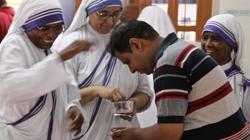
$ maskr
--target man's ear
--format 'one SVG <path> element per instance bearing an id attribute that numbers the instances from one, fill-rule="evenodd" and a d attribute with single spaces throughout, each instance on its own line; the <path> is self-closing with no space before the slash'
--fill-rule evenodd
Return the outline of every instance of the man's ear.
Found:
<path id="1" fill-rule="evenodd" d="M 131 48 L 132 51 L 135 50 L 139 51 L 143 49 L 142 48 L 140 40 L 136 38 L 130 38 L 129 40 L 129 44 Z"/>

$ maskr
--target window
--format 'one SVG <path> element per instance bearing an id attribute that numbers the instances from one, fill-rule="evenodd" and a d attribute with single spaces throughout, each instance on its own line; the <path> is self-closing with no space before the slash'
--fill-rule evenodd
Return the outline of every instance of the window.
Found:
<path id="1" fill-rule="evenodd" d="M 203 27 L 206 22 L 211 16 L 212 4 L 212 0 L 154 0 L 152 1 L 153 3 L 152 4 L 156 5 L 162 8 L 166 11 L 168 11 L 169 14 L 176 29 L 178 37 L 179 37 L 188 41 L 199 41 L 200 37 Z"/>
<path id="2" fill-rule="evenodd" d="M 178 10 L 178 25 L 181 26 L 196 26 L 196 20 L 197 6 L 196 1 L 194 4 L 194 0 L 192 3 L 186 3 L 182 1 L 179 1 Z"/>
<path id="3" fill-rule="evenodd" d="M 200 41 L 201 35 L 201 33 L 203 29 L 203 27 L 206 22 L 211 16 L 212 4 L 212 0 L 168 0 L 168 12 L 171 18 L 176 29 L 178 36 L 188 41 Z"/>

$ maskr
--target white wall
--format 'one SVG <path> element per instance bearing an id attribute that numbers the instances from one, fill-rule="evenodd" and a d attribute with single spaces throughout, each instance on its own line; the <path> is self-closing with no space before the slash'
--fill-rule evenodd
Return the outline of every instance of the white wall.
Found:
<path id="1" fill-rule="evenodd" d="M 250 25 L 250 0 L 213 0 L 213 15 L 225 13 L 229 13 L 232 14 L 238 19 L 242 26 L 245 33 L 245 37 L 246 43 L 245 47 L 247 48 L 245 53 L 246 55 L 245 63 L 246 63 L 249 68 L 250 66 Z"/>

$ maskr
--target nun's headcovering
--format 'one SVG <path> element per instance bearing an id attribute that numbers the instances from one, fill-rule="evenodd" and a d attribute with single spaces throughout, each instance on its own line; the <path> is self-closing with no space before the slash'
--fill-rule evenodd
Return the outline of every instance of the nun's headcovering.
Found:
<path id="1" fill-rule="evenodd" d="M 234 50 L 232 53 L 232 59 L 236 65 L 240 67 L 240 69 L 243 65 L 244 51 L 244 33 L 240 24 L 233 15 L 227 14 L 220 14 L 222 15 L 218 15 L 214 16 L 208 20 L 204 27 L 203 33 L 206 31 L 210 31 L 215 33 L 223 39 L 228 45 L 228 46 Z"/>
<path id="2" fill-rule="evenodd" d="M 122 2 L 119 0 L 94 0 L 94 1 L 90 3 L 86 9 L 87 11 L 87 15 L 90 15 L 95 12 L 108 6 L 122 6 Z"/>
<path id="3" fill-rule="evenodd" d="M 235 20 L 234 16 L 228 14 L 224 14 L 222 15 L 218 15 L 213 17 L 208 20 L 204 27 L 204 31 L 210 31 L 215 33 L 223 39 L 228 45 L 231 49 L 232 48 L 236 53 L 239 47 L 236 39 L 233 30 L 232 30 L 234 25 L 231 25 L 235 23 L 231 23 L 236 21 Z"/>
<path id="4" fill-rule="evenodd" d="M 141 12 L 137 19 L 138 20 L 144 21 L 151 25 L 162 37 L 166 37 L 169 33 L 176 32 L 170 17 L 169 16 L 165 11 L 160 8 L 156 6 L 146 6 Z"/>
<path id="5" fill-rule="evenodd" d="M 30 31 L 35 28 L 41 26 L 52 23 L 56 23 L 61 22 L 63 23 L 63 19 L 62 10 L 60 3 L 59 4 L 58 0 L 24 0 L 19 7 L 15 15 L 11 26 L 8 34 L 12 34 L 10 33 L 25 31 L 25 32 Z"/>
<path id="6" fill-rule="evenodd" d="M 87 17 L 93 13 L 106 7 L 115 6 L 119 6 L 123 7 L 123 5 L 122 0 L 83 0 L 77 11 L 71 24 L 67 30 L 65 31 L 65 35 L 71 32 L 75 31 L 85 25 L 86 25 L 87 21 Z"/>
<path id="7" fill-rule="evenodd" d="M 23 26 L 22 26 L 25 31 L 26 32 L 30 31 L 37 27 L 44 25 L 46 25 L 52 23 L 63 23 L 63 21 L 62 10 L 59 8 L 52 8 L 54 9 L 50 9 L 43 11 L 42 11 L 29 17 L 27 21 L 25 22 Z"/>

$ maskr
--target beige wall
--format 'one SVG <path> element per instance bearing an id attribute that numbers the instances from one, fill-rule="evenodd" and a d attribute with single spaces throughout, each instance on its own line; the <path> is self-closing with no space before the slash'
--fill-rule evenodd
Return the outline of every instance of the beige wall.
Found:
<path id="1" fill-rule="evenodd" d="M 15 10 L 16 11 L 18 7 L 22 0 L 7 0 L 8 5 L 13 7 Z"/>
<path id="2" fill-rule="evenodd" d="M 250 0 L 213 0 L 213 15 L 225 13 L 229 13 L 235 15 L 236 17 L 240 22 L 242 26 L 245 33 L 245 37 L 246 43 L 245 47 L 247 48 L 245 53 L 246 55 L 245 63 L 246 63 L 249 68 L 250 66 L 250 25 Z"/>

